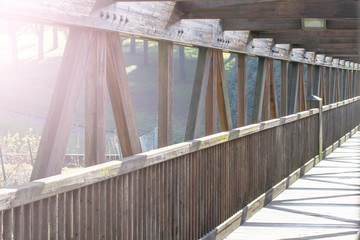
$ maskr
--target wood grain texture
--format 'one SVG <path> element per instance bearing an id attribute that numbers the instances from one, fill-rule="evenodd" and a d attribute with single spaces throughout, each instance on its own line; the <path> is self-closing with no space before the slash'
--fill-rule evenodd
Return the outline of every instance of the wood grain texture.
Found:
<path id="1" fill-rule="evenodd" d="M 262 108 L 265 85 L 267 68 L 267 59 L 262 57 L 259 57 L 258 64 L 256 81 L 254 97 L 254 101 L 252 115 L 252 123 L 256 123 L 261 121 L 262 112 Z"/>
<path id="2" fill-rule="evenodd" d="M 67 144 L 79 97 L 82 84 L 84 80 L 89 58 L 89 53 L 91 37 L 91 31 L 75 28 L 71 28 L 62 60 L 53 97 L 51 101 L 48 115 L 45 124 L 31 177 L 32 181 L 37 179 L 54 175 L 61 173 Z"/>
<path id="3" fill-rule="evenodd" d="M 158 87 L 158 134 L 158 147 L 163 147 L 172 144 L 172 128 L 173 112 L 172 114 L 173 106 L 173 44 L 170 42 L 160 41 L 158 45 L 158 56 L 159 60 L 158 65 L 159 70 L 158 71 L 159 76 Z"/>
<path id="4" fill-rule="evenodd" d="M 205 103 L 205 135 L 209 135 L 213 134 L 217 132 L 217 59 L 214 54 L 214 50 L 210 50 L 212 51 L 212 55 L 208 81 L 206 90 Z"/>
<path id="5" fill-rule="evenodd" d="M 114 33 L 107 33 L 106 40 L 107 38 L 107 66 L 106 70 L 107 80 L 107 84 L 111 101 L 118 137 L 120 143 L 122 154 L 125 157 L 133 155 L 141 152 L 141 147 L 137 129 L 133 107 L 127 77 L 125 65 L 123 57 L 122 46 L 121 46 L 118 34 Z"/>
<path id="6" fill-rule="evenodd" d="M 281 94 L 280 99 L 280 112 L 281 110 L 280 116 L 285 116 L 287 115 L 288 101 L 288 70 L 289 62 L 285 61 L 281 61 L 281 77 L 280 82 L 281 80 L 280 86 L 280 90 Z"/>
<path id="7" fill-rule="evenodd" d="M 238 115 L 237 117 L 238 121 L 237 123 L 237 127 L 241 127 L 245 125 L 247 125 L 247 95 L 248 97 L 247 90 L 247 56 L 243 54 L 238 54 L 237 57 L 237 61 L 238 65 L 237 69 L 238 87 L 238 107 L 237 111 Z"/>
<path id="8" fill-rule="evenodd" d="M 199 137 L 203 111 L 205 104 L 204 105 L 205 97 L 206 87 L 209 76 L 210 66 L 212 54 L 207 48 L 199 48 L 198 58 L 195 73 L 193 88 L 190 102 L 190 106 L 187 123 L 185 134 L 185 141 L 191 140 Z"/>
<path id="9" fill-rule="evenodd" d="M 105 162 L 105 149 L 106 139 L 105 135 L 106 121 L 105 117 L 106 115 L 106 89 L 105 85 L 106 81 L 106 37 L 104 32 L 94 30 L 92 43 L 88 70 L 87 72 L 85 86 L 85 166 L 89 166 L 99 164 Z"/>

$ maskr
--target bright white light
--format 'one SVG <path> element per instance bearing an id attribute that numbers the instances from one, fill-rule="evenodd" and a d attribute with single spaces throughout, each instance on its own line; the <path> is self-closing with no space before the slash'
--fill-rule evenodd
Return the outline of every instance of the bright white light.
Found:
<path id="1" fill-rule="evenodd" d="M 308 18 L 304 18 L 303 20 L 302 18 L 302 23 L 303 29 L 325 29 L 326 27 L 326 20 L 324 19 Z"/>

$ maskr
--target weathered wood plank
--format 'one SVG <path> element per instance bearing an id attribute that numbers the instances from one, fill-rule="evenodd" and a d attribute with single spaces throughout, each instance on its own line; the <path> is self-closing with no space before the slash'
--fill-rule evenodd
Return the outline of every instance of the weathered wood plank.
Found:
<path id="1" fill-rule="evenodd" d="M 258 64 L 256 82 L 254 97 L 254 101 L 252 115 L 252 123 L 256 123 L 261 121 L 263 99 L 265 86 L 265 82 L 267 69 L 267 58 L 259 57 Z"/>
<path id="2" fill-rule="evenodd" d="M 71 28 L 64 53 L 56 84 L 54 93 L 51 101 L 48 115 L 45 124 L 31 177 L 31 181 L 41 178 L 50 176 L 61 173 L 68 139 L 76 109 L 78 99 L 88 63 L 91 37 L 91 31 L 75 28 Z"/>
<path id="3" fill-rule="evenodd" d="M 125 157 L 133 155 L 141 152 L 141 147 L 136 124 L 132 101 L 131 98 L 123 56 L 122 47 L 117 33 L 107 33 L 107 68 L 106 72 L 107 76 L 107 84 L 113 110 L 118 137 L 121 146 L 122 154 Z"/>
<path id="4" fill-rule="evenodd" d="M 163 147 L 172 144 L 172 120 L 173 112 L 172 114 L 173 106 L 173 45 L 171 42 L 159 41 L 158 46 L 158 56 L 159 60 L 158 65 L 159 70 L 158 71 L 159 76 L 158 87 L 158 147 Z"/>
<path id="5" fill-rule="evenodd" d="M 217 132 L 217 78 L 217 59 L 214 55 L 213 50 L 210 51 L 212 51 L 212 55 L 210 68 L 208 81 L 206 90 L 205 103 L 205 135 L 209 135 L 213 134 Z"/>
<path id="6" fill-rule="evenodd" d="M 293 62 L 289 64 L 293 65 L 291 67 L 290 87 L 289 90 L 290 90 L 289 95 L 289 101 L 288 110 L 288 114 L 292 114 L 295 113 L 298 105 L 299 104 L 298 100 L 299 76 L 299 63 Z"/>
<path id="7" fill-rule="evenodd" d="M 105 149 L 106 139 L 105 135 L 106 121 L 105 117 L 106 115 L 106 91 L 105 87 L 106 79 L 106 40 L 104 32 L 94 31 L 93 34 L 93 40 L 91 47 L 90 60 L 85 83 L 85 166 L 89 166 L 99 164 L 105 162 Z"/>
<path id="8" fill-rule="evenodd" d="M 215 55 L 217 59 L 217 101 L 221 131 L 225 131 L 229 130 L 233 128 L 232 123 L 231 112 L 228 93 L 227 83 L 225 73 L 225 69 L 223 55 L 222 51 L 216 50 L 218 51 L 214 51 Z"/>
<path id="9" fill-rule="evenodd" d="M 247 95 L 248 97 L 247 90 L 247 56 L 243 54 L 238 54 L 237 57 L 238 62 L 237 60 L 238 65 L 237 67 L 238 87 L 238 110 L 237 108 L 238 113 L 237 120 L 238 118 L 237 127 L 241 127 L 247 124 Z"/>
<path id="10" fill-rule="evenodd" d="M 199 137 L 202 117 L 202 112 L 204 108 L 205 94 L 207 82 L 209 77 L 210 63 L 212 53 L 206 48 L 199 48 L 199 51 L 197 63 L 194 80 L 194 82 L 190 104 L 190 106 L 187 123 L 185 135 L 185 141 L 191 140 Z"/>
<path id="11" fill-rule="evenodd" d="M 299 85 L 300 91 L 300 99 L 301 111 L 303 111 L 307 110 L 306 97 L 305 85 L 304 72 L 304 64 L 300 64 L 300 70 L 299 68 L 300 74 L 300 82 L 299 80 L 300 87 Z"/>
<path id="12" fill-rule="evenodd" d="M 263 120 L 261 121 L 265 121 L 270 119 L 270 85 L 271 85 L 270 81 L 271 67 L 270 69 L 271 63 L 269 62 L 273 62 L 273 59 L 267 59 L 266 69 L 266 73 L 265 82 L 263 99 L 261 119 Z"/>
<path id="13" fill-rule="evenodd" d="M 276 83 L 275 74 L 274 65 L 273 61 L 270 61 L 270 101 L 270 111 L 271 119 L 278 118 L 279 116 L 278 101 L 277 96 Z"/>
<path id="14" fill-rule="evenodd" d="M 289 62 L 285 61 L 281 61 L 281 77 L 280 82 L 281 80 L 280 86 L 281 90 L 280 88 L 281 95 L 280 100 L 281 101 L 280 104 L 281 111 L 280 116 L 285 116 L 287 115 L 288 101 L 288 70 Z"/>

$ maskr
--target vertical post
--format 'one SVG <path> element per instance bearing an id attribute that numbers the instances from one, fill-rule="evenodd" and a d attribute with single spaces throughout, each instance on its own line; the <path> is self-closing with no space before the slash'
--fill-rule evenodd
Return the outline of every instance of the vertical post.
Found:
<path id="1" fill-rule="evenodd" d="M 268 60 L 267 58 L 266 70 L 265 83 L 263 100 L 262 109 L 262 118 L 261 116 L 262 121 L 265 121 L 270 119 L 270 73 L 271 69 L 270 67 L 271 63 L 273 60 L 269 58 Z"/>
<path id="2" fill-rule="evenodd" d="M 279 117 L 279 113 L 277 97 L 276 85 L 275 74 L 273 63 L 273 61 L 272 59 L 270 66 L 270 115 L 271 119 L 277 118 Z"/>
<path id="3" fill-rule="evenodd" d="M 329 67 L 325 67 L 325 78 L 326 86 L 325 91 L 326 101 L 324 101 L 324 105 L 329 104 L 330 104 L 330 69 Z"/>
<path id="4" fill-rule="evenodd" d="M 259 57 L 257 73 L 255 90 L 254 97 L 254 101 L 252 115 L 252 123 L 256 123 L 261 121 L 262 110 L 265 84 L 266 73 L 267 67 L 267 58 L 263 57 Z"/>
<path id="5" fill-rule="evenodd" d="M 313 95 L 313 76 L 314 72 L 313 74 L 314 66 L 312 65 L 307 65 L 307 96 Z"/>
<path id="6" fill-rule="evenodd" d="M 339 85 L 338 92 L 339 90 L 339 97 L 338 101 L 342 101 L 343 99 L 343 69 L 339 69 L 338 83 Z"/>
<path id="7" fill-rule="evenodd" d="M 288 82 L 288 70 L 289 62 L 282 60 L 281 63 L 281 98 L 280 96 L 281 102 L 281 111 L 280 115 L 282 116 L 286 116 L 287 114 L 287 108 Z"/>
<path id="8" fill-rule="evenodd" d="M 91 166 L 105 162 L 106 126 L 106 84 L 105 86 L 106 78 L 106 41 L 105 34 L 99 31 L 94 32 L 94 38 L 90 55 L 90 60 L 85 83 L 85 166 Z"/>
<path id="9" fill-rule="evenodd" d="M 314 66 L 313 77 L 312 88 L 313 86 L 313 94 L 320 97 L 320 67 L 318 66 Z"/>
<path id="10" fill-rule="evenodd" d="M 238 73 L 238 122 L 237 127 L 239 127 L 243 126 L 247 124 L 247 55 L 243 54 L 238 54 L 238 69 L 237 67 Z"/>
<path id="11" fill-rule="evenodd" d="M 329 103 L 333 103 L 336 102 L 336 91 L 335 93 L 336 87 L 334 86 L 336 86 L 337 70 L 336 68 L 332 68 L 331 70 L 330 87 L 330 99 Z"/>
<path id="12" fill-rule="evenodd" d="M 217 132 L 217 107 L 216 109 L 217 103 L 217 59 L 216 57 L 212 57 L 209 74 L 208 82 L 206 90 L 205 111 L 205 135 L 209 135 L 213 134 Z M 213 50 L 211 50 L 213 56 Z"/>
<path id="13" fill-rule="evenodd" d="M 310 95 L 312 96 L 308 96 L 307 100 L 310 107 L 311 108 L 319 108 L 319 133 L 318 131 L 319 137 L 319 159 L 322 160 L 323 146 L 323 134 L 322 113 L 322 99 L 314 95 Z"/>
<path id="14" fill-rule="evenodd" d="M 158 56 L 159 60 L 158 67 L 159 78 L 158 85 L 158 148 L 173 144 L 172 143 L 172 125 L 173 93 L 173 45 L 171 42 L 163 41 L 159 41 L 158 46 Z"/>
<path id="15" fill-rule="evenodd" d="M 289 95 L 290 94 L 288 110 L 288 114 L 292 114 L 296 112 L 298 103 L 298 96 L 299 90 L 298 92 L 299 82 L 299 63 L 295 62 L 292 62 L 291 65 L 292 65 L 291 70 L 292 68 L 291 74 L 290 91 Z"/>

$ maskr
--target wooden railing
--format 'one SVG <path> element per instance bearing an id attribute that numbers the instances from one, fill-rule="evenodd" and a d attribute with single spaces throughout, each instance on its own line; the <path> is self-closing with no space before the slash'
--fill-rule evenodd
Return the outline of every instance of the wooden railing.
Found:
<path id="1" fill-rule="evenodd" d="M 312 110 L 228 131 L 129 157 L 121 161 L 114 161 L 84 169 L 74 173 L 55 176 L 35 181 L 18 188 L 0 190 L 0 224 L 4 239 L 197 239 L 214 228 L 318 154 L 319 130 L 319 109 Z M 360 105 L 359 97 L 326 107 L 323 118 L 325 146 L 334 141 L 359 123 Z"/>

